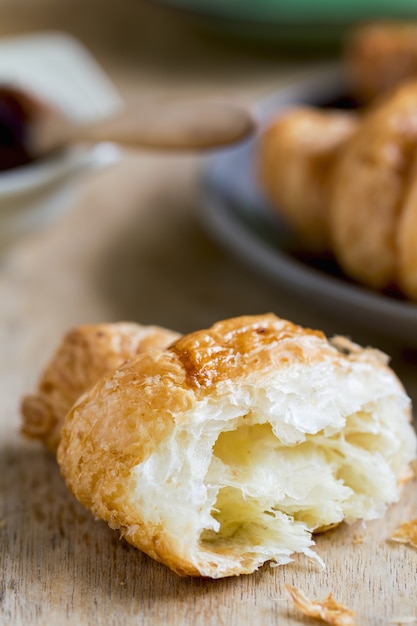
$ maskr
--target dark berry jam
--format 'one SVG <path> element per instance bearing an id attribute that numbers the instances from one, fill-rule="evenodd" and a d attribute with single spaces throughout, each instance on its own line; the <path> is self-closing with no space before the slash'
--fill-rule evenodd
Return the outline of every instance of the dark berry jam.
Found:
<path id="1" fill-rule="evenodd" d="M 7 86 L 0 86 L 0 171 L 4 171 L 27 164 L 34 160 L 27 150 L 26 141 L 28 128 L 36 113 L 36 104 L 30 97 L 18 89 Z"/>

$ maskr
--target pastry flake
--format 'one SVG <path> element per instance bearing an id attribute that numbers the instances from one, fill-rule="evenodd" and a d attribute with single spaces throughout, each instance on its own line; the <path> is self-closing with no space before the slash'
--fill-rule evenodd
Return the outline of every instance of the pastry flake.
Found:
<path id="1" fill-rule="evenodd" d="M 415 518 L 410 521 L 402 523 L 394 533 L 391 537 L 391 540 L 396 542 L 401 543 L 407 544 L 417 549 L 417 518 Z"/>
<path id="2" fill-rule="evenodd" d="M 355 612 L 343 605 L 337 602 L 330 593 L 326 599 L 321 601 L 315 600 L 311 600 L 299 589 L 290 585 L 286 585 L 285 587 L 296 608 L 297 608 L 306 616 L 314 618 L 333 626 L 355 626 Z"/>

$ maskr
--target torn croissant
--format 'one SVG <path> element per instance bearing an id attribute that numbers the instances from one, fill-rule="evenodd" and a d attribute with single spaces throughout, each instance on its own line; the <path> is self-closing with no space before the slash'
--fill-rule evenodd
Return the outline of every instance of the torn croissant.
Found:
<path id="1" fill-rule="evenodd" d="M 312 533 L 319 528 L 345 521 L 382 517 L 388 504 L 398 500 L 402 475 L 416 455 L 416 438 L 410 423 L 410 400 L 380 351 L 362 348 L 342 338 L 329 342 L 321 332 L 308 330 L 270 314 L 236 318 L 219 322 L 209 329 L 183 336 L 167 348 L 145 352 L 103 378 L 77 402 L 66 417 L 58 453 L 60 468 L 71 492 L 96 516 L 105 520 L 135 546 L 181 575 L 220 577 L 251 573 L 267 561 L 287 564 L 295 551 L 314 558 Z"/>
<path id="2" fill-rule="evenodd" d="M 68 331 L 40 378 L 36 392 L 23 398 L 21 406 L 22 420 L 22 432 L 28 437 L 41 440 L 52 451 L 56 453 L 65 416 L 76 400 L 103 375 L 114 370 L 127 360 L 140 353 L 154 347 L 165 347 L 179 337 L 177 333 L 158 326 L 144 326 L 129 322 L 83 325 Z"/>

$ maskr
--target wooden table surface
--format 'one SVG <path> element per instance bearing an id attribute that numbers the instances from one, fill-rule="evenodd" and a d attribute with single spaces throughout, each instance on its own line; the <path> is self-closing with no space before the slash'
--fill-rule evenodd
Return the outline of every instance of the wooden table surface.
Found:
<path id="1" fill-rule="evenodd" d="M 317 538 L 317 550 L 326 563 L 326 569 L 304 558 L 280 569 L 266 566 L 254 575 L 215 581 L 181 578 L 120 540 L 104 523 L 92 519 L 67 492 L 54 459 L 41 446 L 23 439 L 19 432 L 19 402 L 23 393 L 31 391 L 44 364 L 66 330 L 80 323 L 123 320 L 160 324 L 184 332 L 204 327 L 223 317 L 271 311 L 297 322 L 333 332 L 348 333 L 356 339 L 392 353 L 393 363 L 413 397 L 417 396 L 415 351 L 325 315 L 248 271 L 210 239 L 199 222 L 201 157 L 196 155 L 165 155 L 132 153 L 106 172 L 96 173 L 83 180 L 75 206 L 58 221 L 19 240 L 0 253 L 0 624 L 32 626 L 101 625 L 273 625 L 312 623 L 296 611 L 285 594 L 284 584 L 294 584 L 313 598 L 324 598 L 329 592 L 356 612 L 359 626 L 417 621 L 417 550 L 387 541 L 397 524 L 417 515 L 417 492 L 415 480 L 407 486 L 399 503 L 390 508 L 383 520 L 337 529 Z M 323 60 L 285 57 L 274 51 L 239 45 L 196 29 L 177 15 L 127 0 L 113 2 L 19 1 L 0 4 L 0 36 L 55 29 L 74 33 L 96 56 L 126 100 L 139 96 L 224 95 L 253 103 Z"/>

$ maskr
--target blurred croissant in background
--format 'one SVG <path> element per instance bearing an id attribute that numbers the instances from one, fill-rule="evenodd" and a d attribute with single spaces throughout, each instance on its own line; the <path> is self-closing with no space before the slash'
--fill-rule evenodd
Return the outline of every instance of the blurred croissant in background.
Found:
<path id="1" fill-rule="evenodd" d="M 349 82 L 352 92 L 360 102 L 367 103 L 371 101 L 407 80 L 417 78 L 417 23 L 399 22 L 392 21 L 366 24 L 355 28 L 347 38 L 345 48 L 345 61 Z"/>
<path id="2" fill-rule="evenodd" d="M 330 233 L 329 222 L 330 198 L 335 165 L 338 156 L 358 125 L 357 116 L 352 112 L 332 110 L 324 111 L 302 106 L 290 110 L 271 125 L 261 138 L 260 148 L 261 176 L 263 184 L 269 196 L 280 213 L 293 228 L 308 249 L 316 252 L 327 251 L 330 245 Z"/>
<path id="3" fill-rule="evenodd" d="M 259 147 L 260 179 L 270 201 L 298 237 L 308 252 L 330 252 L 346 275 L 374 289 L 399 291 L 410 300 L 417 300 L 417 23 L 380 22 L 357 26 L 346 39 L 343 59 L 350 94 L 359 105 L 355 110 L 331 110 L 303 106 L 289 110 L 274 121 L 262 134 Z"/>
<path id="4" fill-rule="evenodd" d="M 407 298 L 417 300 L 417 80 L 404 84 L 375 102 L 364 112 L 354 113 L 304 108 L 290 111 L 271 124 L 262 135 L 259 148 L 260 178 L 272 204 L 304 242 L 308 250 L 331 251 L 346 275 L 372 288 L 400 290 Z"/>

